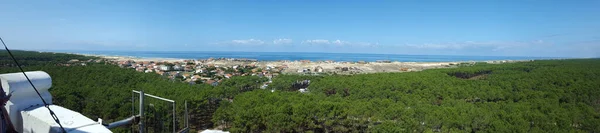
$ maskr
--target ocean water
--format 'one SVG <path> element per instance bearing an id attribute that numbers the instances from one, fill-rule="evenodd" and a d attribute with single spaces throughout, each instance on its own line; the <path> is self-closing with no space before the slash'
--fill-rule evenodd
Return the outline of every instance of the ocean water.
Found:
<path id="1" fill-rule="evenodd" d="M 144 58 L 170 58 L 193 59 L 199 59 L 218 58 L 222 57 L 229 58 L 240 58 L 255 59 L 263 61 L 290 60 L 290 61 L 299 60 L 323 61 L 327 60 L 342 61 L 370 61 L 385 60 L 407 62 L 438 62 L 461 61 L 476 61 L 499 60 L 519 60 L 542 59 L 553 59 L 550 57 L 530 57 L 508 56 L 469 56 L 447 55 L 410 55 L 388 54 L 368 54 L 346 53 L 309 53 L 287 52 L 225 52 L 185 51 L 51 51 L 54 52 L 65 52 L 70 53 L 91 54 L 115 56 L 130 56 Z"/>

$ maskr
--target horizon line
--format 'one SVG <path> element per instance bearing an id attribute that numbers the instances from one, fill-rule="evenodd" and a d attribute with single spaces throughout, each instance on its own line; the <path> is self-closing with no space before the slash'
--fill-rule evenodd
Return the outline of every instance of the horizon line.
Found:
<path id="1" fill-rule="evenodd" d="M 230 51 L 200 51 L 178 50 L 170 50 L 172 51 L 164 50 L 35 50 L 31 49 L 31 50 L 25 50 L 27 51 L 53 52 L 76 52 L 74 53 L 81 52 L 232 52 L 255 53 L 296 53 L 319 54 L 360 54 L 383 55 L 397 55 L 420 56 L 456 56 L 479 57 L 521 57 L 544 58 L 587 58 L 585 57 L 560 57 L 554 56 L 556 57 L 548 56 L 534 56 L 512 55 L 455 55 L 433 54 L 406 54 L 384 53 L 374 53 L 352 52 L 285 52 L 263 51 L 238 51 L 234 50 Z M 586 57 L 589 58 L 600 58 L 600 57 Z M 18 50 L 24 50 L 26 49 L 15 49 Z"/>

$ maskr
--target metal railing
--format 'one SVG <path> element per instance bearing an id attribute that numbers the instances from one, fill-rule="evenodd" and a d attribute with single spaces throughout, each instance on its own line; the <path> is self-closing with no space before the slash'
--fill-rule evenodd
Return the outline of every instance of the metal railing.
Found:
<path id="1" fill-rule="evenodd" d="M 143 133 L 145 128 L 144 125 L 144 105 L 145 103 L 144 98 L 145 96 L 149 97 L 168 102 L 172 103 L 172 109 L 173 113 L 172 117 L 173 121 L 173 130 L 172 128 L 173 133 L 183 132 L 187 133 L 189 130 L 189 119 L 187 105 L 187 101 L 184 101 L 185 110 L 184 119 L 184 123 L 185 127 L 177 132 L 176 113 L 176 105 L 174 100 L 169 99 L 153 95 L 144 93 L 145 92 L 141 91 L 132 90 L 132 112 L 135 112 L 135 101 L 134 103 L 136 93 L 139 94 L 139 115 L 138 113 L 139 119 L 139 125 L 138 123 L 140 133 Z"/>

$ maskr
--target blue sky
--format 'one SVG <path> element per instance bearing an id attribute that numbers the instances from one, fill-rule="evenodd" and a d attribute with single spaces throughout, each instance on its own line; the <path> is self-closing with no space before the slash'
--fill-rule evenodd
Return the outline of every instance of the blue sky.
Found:
<path id="1" fill-rule="evenodd" d="M 4 0 L 0 6 L 0 36 L 14 49 L 43 50 L 122 50 L 149 51 L 248 51 L 271 52 L 317 52 L 362 53 L 459 55 L 526 56 L 579 57 L 600 57 L 600 0 L 580 0 L 576 1 L 554 0 L 425 0 L 405 1 L 401 0 L 375 1 L 335 0 L 331 1 L 317 0 L 294 1 L 290 0 L 239 1 L 217 0 L 59 0 L 55 1 L 43 0 Z"/>

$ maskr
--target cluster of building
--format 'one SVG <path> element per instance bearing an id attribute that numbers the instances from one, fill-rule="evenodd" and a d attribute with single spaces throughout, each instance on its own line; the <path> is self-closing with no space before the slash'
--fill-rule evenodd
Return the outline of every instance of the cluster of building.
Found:
<path id="1" fill-rule="evenodd" d="M 273 66 L 259 67 L 253 64 L 243 65 L 238 65 L 224 66 L 211 63 L 216 60 L 223 60 L 221 59 L 207 59 L 205 60 L 187 60 L 171 62 L 167 61 L 157 62 L 159 61 L 145 61 L 123 60 L 113 60 L 109 63 L 117 65 L 122 68 L 127 68 L 134 69 L 137 71 L 147 73 L 155 73 L 171 79 L 177 79 L 192 84 L 203 83 L 217 86 L 222 80 L 238 76 L 254 76 L 265 77 L 270 79 L 281 74 L 279 73 L 288 67 L 286 66 Z M 234 61 L 254 61 L 250 59 L 235 59 Z"/>
<path id="2" fill-rule="evenodd" d="M 58 63 L 54 65 L 61 66 L 86 66 L 88 62 L 89 63 L 99 63 L 109 61 L 106 59 L 96 59 L 82 60 L 76 59 L 72 59 L 70 60 L 65 63 Z"/>

